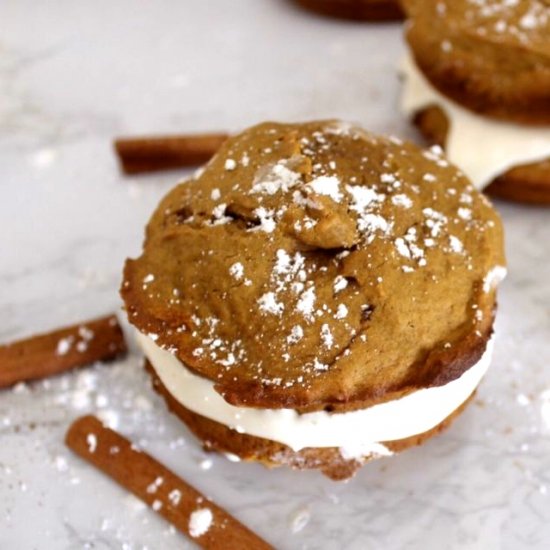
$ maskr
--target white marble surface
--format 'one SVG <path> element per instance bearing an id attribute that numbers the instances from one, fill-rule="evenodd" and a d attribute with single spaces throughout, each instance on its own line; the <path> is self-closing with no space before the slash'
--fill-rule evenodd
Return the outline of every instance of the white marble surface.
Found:
<path id="1" fill-rule="evenodd" d="M 350 25 L 318 19 L 296 11 L 283 0 L 34 1 L 2 0 L 0 7 L 0 235 L 0 341 L 6 341 L 120 308 L 117 289 L 123 259 L 138 252 L 144 223 L 158 200 L 183 172 L 128 179 L 120 176 L 109 144 L 114 135 L 220 129 L 235 130 L 264 119 L 293 120 L 335 116 L 358 121 L 376 131 L 416 136 L 396 111 L 398 84 L 394 68 L 402 51 L 399 26 Z M 240 518 L 278 548 L 295 549 L 548 549 L 550 538 L 550 211 L 497 203 L 506 225 L 510 275 L 501 289 L 495 361 L 474 403 L 447 433 L 420 448 L 367 466 L 348 484 L 333 483 L 316 473 L 265 470 L 257 465 L 236 464 L 214 455 L 209 463 L 191 434 L 166 412 L 163 404 L 150 390 L 137 353 L 113 365 L 97 367 L 0 393 L 0 549 L 169 549 L 193 545 L 107 479 L 71 455 L 61 442 L 69 421 L 87 411 L 98 413 Z"/>

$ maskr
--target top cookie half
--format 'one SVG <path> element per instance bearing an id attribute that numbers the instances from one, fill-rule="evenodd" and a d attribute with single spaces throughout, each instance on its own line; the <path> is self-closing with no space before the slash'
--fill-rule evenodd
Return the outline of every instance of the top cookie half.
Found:
<path id="1" fill-rule="evenodd" d="M 460 375 L 480 358 L 491 330 L 495 297 L 492 275 L 504 264 L 501 221 L 489 203 L 438 150 L 423 151 L 408 143 L 374 136 L 350 125 L 328 121 L 300 124 L 262 123 L 227 141 L 203 172 L 176 187 L 164 198 L 148 223 L 142 256 L 126 262 L 122 291 L 130 322 L 176 356 L 193 371 L 215 382 L 215 388 L 232 404 L 276 408 L 349 410 L 400 396 L 419 388 L 444 384 Z"/>

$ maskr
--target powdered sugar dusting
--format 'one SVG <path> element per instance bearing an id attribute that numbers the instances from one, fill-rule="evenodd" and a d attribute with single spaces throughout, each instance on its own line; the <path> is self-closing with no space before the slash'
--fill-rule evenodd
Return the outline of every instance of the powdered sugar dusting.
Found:
<path id="1" fill-rule="evenodd" d="M 337 293 L 343 290 L 348 287 L 348 282 L 346 278 L 340 275 L 334 279 L 334 281 L 333 288 L 335 293 Z"/>
<path id="2" fill-rule="evenodd" d="M 274 218 L 275 212 L 272 210 L 267 209 L 263 207 L 259 207 L 253 211 L 259 217 L 260 223 L 258 227 L 251 229 L 254 231 L 262 231 L 267 233 L 271 233 L 275 230 L 276 226 L 276 222 Z"/>
<path id="3" fill-rule="evenodd" d="M 244 268 L 242 263 L 238 262 L 232 264 L 229 269 L 229 272 L 232 277 L 238 281 L 242 279 L 244 275 Z"/>
<path id="4" fill-rule="evenodd" d="M 403 208 L 407 209 L 411 207 L 412 205 L 412 201 L 407 195 L 403 194 L 399 194 L 392 196 L 391 200 L 394 205 L 403 207 Z"/>
<path id="5" fill-rule="evenodd" d="M 315 290 L 314 286 L 311 286 L 303 292 L 300 297 L 296 306 L 297 311 L 303 314 L 306 319 L 310 321 L 313 319 L 313 312 L 316 299 Z"/>
<path id="6" fill-rule="evenodd" d="M 313 191 L 319 194 L 328 196 L 332 198 L 335 202 L 340 202 L 342 199 L 342 194 L 340 190 L 340 183 L 339 179 L 335 176 L 320 176 L 309 182 L 309 186 L 313 189 Z"/>
<path id="7" fill-rule="evenodd" d="M 74 338 L 73 336 L 69 336 L 59 340 L 57 345 L 56 352 L 57 355 L 62 356 L 67 354 L 71 348 L 71 347 L 74 342 Z"/>
<path id="8" fill-rule="evenodd" d="M 251 194 L 260 194 L 273 195 L 280 191 L 287 192 L 299 182 L 301 175 L 287 168 L 283 160 L 265 170 L 260 170 L 258 173 L 251 189 Z"/>
<path id="9" fill-rule="evenodd" d="M 455 236 L 450 234 L 449 239 L 449 243 L 452 251 L 456 253 L 462 253 L 464 248 L 462 242 Z"/>
<path id="10" fill-rule="evenodd" d="M 91 453 L 95 453 L 97 446 L 98 441 L 97 440 L 97 436 L 92 433 L 88 433 L 86 437 L 87 447 L 88 445 L 88 451 Z"/>
<path id="11" fill-rule="evenodd" d="M 258 299 L 259 308 L 262 312 L 280 316 L 284 309 L 284 304 L 278 301 L 274 292 L 267 292 Z"/>
<path id="12" fill-rule="evenodd" d="M 287 338 L 287 342 L 290 344 L 294 344 L 298 342 L 302 339 L 304 335 L 304 331 L 300 325 L 295 325 L 292 329 L 290 334 Z"/>
<path id="13" fill-rule="evenodd" d="M 348 314 L 348 309 L 346 305 L 344 304 L 339 304 L 335 315 L 335 319 L 341 320 L 346 318 Z"/>
<path id="14" fill-rule="evenodd" d="M 384 445 L 380 443 L 371 443 L 367 444 L 359 443 L 354 446 L 349 445 L 345 447 L 340 447 L 340 453 L 343 459 L 348 460 L 361 460 L 373 456 L 377 457 L 390 456 L 394 453 Z"/>
<path id="15" fill-rule="evenodd" d="M 188 527 L 190 536 L 194 538 L 200 537 L 207 533 L 211 526 L 213 521 L 213 516 L 212 512 L 210 508 L 199 508 L 191 513 Z"/>
<path id="16" fill-rule="evenodd" d="M 321 327 L 321 339 L 323 344 L 327 349 L 331 349 L 333 345 L 334 341 L 334 337 L 333 336 L 329 325 L 324 323 Z"/>
<path id="17" fill-rule="evenodd" d="M 236 169 L 237 165 L 236 161 L 233 159 L 226 159 L 224 166 L 226 170 L 231 171 Z"/>

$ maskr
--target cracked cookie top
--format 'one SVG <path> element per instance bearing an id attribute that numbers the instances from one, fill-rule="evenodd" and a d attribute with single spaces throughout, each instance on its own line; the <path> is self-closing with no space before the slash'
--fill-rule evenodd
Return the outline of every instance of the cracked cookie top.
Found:
<path id="1" fill-rule="evenodd" d="M 436 148 L 424 151 L 409 143 L 375 136 L 353 126 L 335 120 L 300 124 L 262 123 L 227 141 L 216 156 L 195 177 L 178 185 L 163 199 L 148 224 L 141 257 L 126 261 L 121 291 L 131 324 L 178 357 L 189 369 L 213 381 L 218 392 L 235 405 L 312 410 L 349 410 L 402 395 L 420 387 L 442 384 L 457 377 L 479 359 L 491 330 L 495 300 L 494 276 L 504 264 L 501 221 L 489 203 Z"/>

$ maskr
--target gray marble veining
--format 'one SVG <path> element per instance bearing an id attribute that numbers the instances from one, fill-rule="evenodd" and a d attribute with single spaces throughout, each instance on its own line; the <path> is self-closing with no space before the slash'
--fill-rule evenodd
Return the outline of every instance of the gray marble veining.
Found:
<path id="1" fill-rule="evenodd" d="M 0 187 L 1 191 L 0 302 L 0 341 L 6 341 L 120 308 L 117 291 L 123 258 L 138 252 L 145 221 L 160 198 L 186 172 L 175 172 L 133 179 L 120 176 L 110 145 L 114 135 L 224 129 L 233 131 L 266 118 L 287 120 L 336 117 L 358 121 L 375 131 L 416 137 L 396 109 L 398 82 L 395 69 L 402 51 L 399 25 L 353 25 L 309 17 L 282 0 L 185 0 L 94 2 L 4 0 L 0 5 Z M 169 549 L 193 546 L 135 499 L 70 454 L 61 443 L 70 419 L 91 410 L 135 440 L 278 547 L 285 549 L 547 549 L 550 541 L 550 211 L 498 203 L 507 231 L 509 275 L 501 290 L 494 363 L 474 402 L 446 434 L 397 457 L 368 465 L 350 482 L 338 485 L 313 472 L 272 471 L 205 455 L 189 432 L 166 412 L 163 403 L 152 393 L 135 351 L 126 359 L 0 393 L 0 549 Z"/>

